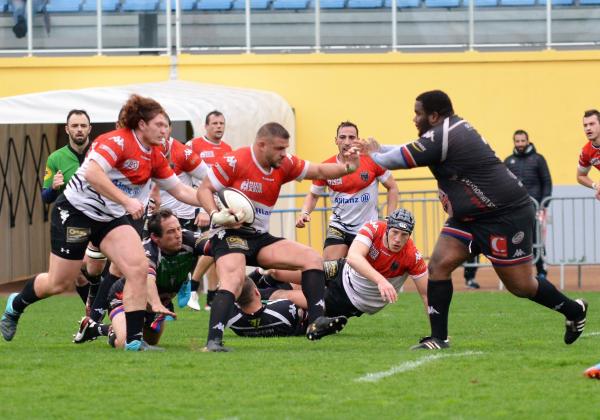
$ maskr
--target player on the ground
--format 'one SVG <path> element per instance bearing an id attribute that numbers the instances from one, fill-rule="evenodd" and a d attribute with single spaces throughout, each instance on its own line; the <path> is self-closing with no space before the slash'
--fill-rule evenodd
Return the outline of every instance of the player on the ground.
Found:
<path id="1" fill-rule="evenodd" d="M 290 136 L 286 129 L 278 123 L 267 123 L 260 128 L 252 145 L 225 155 L 214 164 L 197 191 L 203 206 L 211 216 L 211 222 L 227 227 L 211 239 L 220 285 L 212 304 L 206 351 L 227 351 L 222 342 L 224 327 L 244 281 L 246 264 L 268 268 L 302 270 L 302 289 L 308 301 L 308 319 L 307 338 L 314 339 L 336 332 L 344 322 L 345 318 L 328 318 L 323 316 L 324 278 L 321 256 L 309 247 L 290 240 L 272 236 L 268 232 L 270 215 L 278 197 L 282 185 L 293 180 L 336 178 L 355 171 L 358 164 L 358 156 L 353 148 L 344 156 L 348 162 L 313 164 L 286 153 Z M 234 229 L 240 225 L 229 211 L 218 211 L 212 194 L 227 187 L 234 187 L 247 195 L 256 208 L 256 217 L 250 229 Z"/>
<path id="2" fill-rule="evenodd" d="M 172 300 L 188 277 L 189 273 L 194 269 L 199 256 L 204 255 L 204 249 L 208 241 L 204 239 L 196 239 L 191 231 L 183 230 L 177 218 L 169 208 L 162 208 L 148 218 L 148 230 L 151 237 L 144 242 L 144 247 L 149 267 L 147 278 L 148 302 L 148 307 L 145 312 L 144 335 L 144 341 L 150 345 L 157 344 L 164 330 L 164 323 L 166 316 L 175 316 Z M 123 277 L 112 286 L 110 293 L 110 318 L 112 322 L 112 332 L 109 343 L 118 348 L 123 348 L 127 334 L 123 302 L 123 290 L 127 280 Z M 95 335 L 98 329 L 91 328 L 89 335 Z M 167 308 L 167 312 L 161 308 Z"/>
<path id="3" fill-rule="evenodd" d="M 450 98 L 442 91 L 437 90 L 422 93 L 416 98 L 414 122 L 421 138 L 401 146 L 380 146 L 371 141 L 366 148 L 377 163 L 389 169 L 407 169 L 420 166 L 428 166 L 438 182 L 440 201 L 449 216 L 435 246 L 429 265 L 428 300 L 431 336 L 423 339 L 415 348 L 436 349 L 448 347 L 448 314 L 453 291 L 451 273 L 473 253 L 481 252 L 490 260 L 496 272 L 509 291 L 519 297 L 526 297 L 539 304 L 562 313 L 566 318 L 565 344 L 572 344 L 581 334 L 585 326 L 587 303 L 581 299 L 572 300 L 562 294 L 547 280 L 534 278 L 532 274 L 532 240 L 535 211 L 526 189 L 497 157 L 489 145 L 468 122 L 455 115 Z"/>
<path id="4" fill-rule="evenodd" d="M 205 164 L 210 167 L 225 154 L 232 151 L 231 146 L 223 140 L 226 124 L 224 114 L 217 110 L 213 110 L 206 115 L 205 120 L 205 135 L 191 140 L 186 143 L 194 152 L 198 154 Z M 205 310 L 209 310 L 217 288 L 218 282 L 215 266 L 214 265 L 206 272 L 207 284 L 208 282 Z M 192 292 L 187 305 L 194 310 L 199 310 L 200 306 L 198 300 L 198 292 L 200 281 L 193 280 L 191 286 Z M 198 215 L 197 225 L 203 226 L 204 220 L 207 216 L 206 212 L 202 211 Z"/>
<path id="5" fill-rule="evenodd" d="M 368 222 L 361 227 L 348 252 L 348 258 L 328 261 L 324 261 L 327 289 L 325 295 L 325 315 L 330 316 L 360 316 L 364 313 L 371 315 L 383 309 L 386 305 L 397 301 L 398 294 L 406 279 L 410 275 L 425 305 L 427 292 L 427 267 L 420 253 L 410 238 L 415 222 L 411 213 L 404 209 L 398 209 L 383 221 Z M 287 290 L 270 281 L 269 277 L 274 280 L 295 283 L 299 281 L 299 273 L 281 270 L 269 270 L 269 274 L 263 279 L 267 287 L 262 289 L 260 280 L 258 284 L 263 299 L 289 299 L 302 308 L 306 308 L 306 302 L 302 294 L 297 290 Z"/>
<path id="6" fill-rule="evenodd" d="M 120 270 L 128 280 L 124 293 L 125 314 L 127 322 L 126 350 L 146 350 L 142 335 L 146 304 L 146 278 L 148 267 L 140 237 L 125 216 L 127 212 L 135 219 L 141 218 L 144 212 L 144 202 L 148 196 L 151 178 L 179 199 L 193 205 L 199 205 L 195 190 L 181 183 L 175 175 L 159 149 L 167 134 L 168 126 L 165 112 L 159 103 L 149 98 L 132 95 L 125 105 L 124 118 L 126 128 L 112 131 L 98 137 L 83 164 L 73 176 L 63 194 L 57 201 L 52 213 L 51 235 L 52 241 L 52 252 L 50 256 L 49 272 L 40 274 L 26 284 L 21 292 L 10 295 L 0 325 L 1 332 L 5 340 L 10 341 L 15 335 L 18 321 L 26 307 L 42 299 L 63 292 L 74 281 L 80 268 L 88 241 L 98 247 Z"/>
<path id="7" fill-rule="evenodd" d="M 365 222 L 378 219 L 378 182 L 382 183 L 387 190 L 386 214 L 388 215 L 396 209 L 398 201 L 398 188 L 390 172 L 376 164 L 369 156 L 363 155 L 360 159 L 360 165 L 354 173 L 335 179 L 313 181 L 310 191 L 307 195 L 296 223 L 297 228 L 303 228 L 310 219 L 310 214 L 314 209 L 321 195 L 329 188 L 332 205 L 332 216 L 328 227 L 324 244 L 323 257 L 326 261 L 345 257 L 351 244 L 359 229 Z M 333 156 L 323 162 L 333 163 L 342 161 L 343 153 L 347 152 L 355 141 L 359 138 L 358 127 L 350 121 L 344 121 L 338 126 L 335 141 L 339 151 L 337 155 Z"/>
<path id="8" fill-rule="evenodd" d="M 83 162 L 91 144 L 89 137 L 92 128 L 89 116 L 85 110 L 73 109 L 67 115 L 65 130 L 68 137 L 68 144 L 48 155 L 42 192 L 42 200 L 48 204 L 53 203 L 63 191 L 73 175 Z M 87 308 L 91 306 L 100 282 L 100 277 L 106 263 L 106 257 L 96 248 L 89 244 L 81 271 L 76 283 L 76 289 Z"/>

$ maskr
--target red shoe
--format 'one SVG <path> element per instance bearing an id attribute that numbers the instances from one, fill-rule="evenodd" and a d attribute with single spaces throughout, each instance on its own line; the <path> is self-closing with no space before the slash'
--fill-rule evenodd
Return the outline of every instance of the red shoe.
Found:
<path id="1" fill-rule="evenodd" d="M 600 363 L 587 369 L 584 373 L 584 375 L 590 378 L 595 379 L 600 379 Z"/>

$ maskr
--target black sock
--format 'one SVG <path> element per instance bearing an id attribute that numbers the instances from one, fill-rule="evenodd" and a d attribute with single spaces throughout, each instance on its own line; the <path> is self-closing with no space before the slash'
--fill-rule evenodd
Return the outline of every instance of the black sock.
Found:
<path id="1" fill-rule="evenodd" d="M 136 340 L 142 340 L 143 336 L 143 330 L 145 318 L 145 310 L 135 310 L 137 311 L 125 312 L 127 336 L 126 341 L 128 344 Z"/>
<path id="2" fill-rule="evenodd" d="M 84 277 L 88 280 L 89 284 L 89 289 L 86 302 L 86 306 L 92 306 L 96 296 L 97 295 L 101 280 L 101 275 L 95 275 L 93 276 L 88 273 L 85 267 L 81 269 L 81 271 Z"/>
<path id="3" fill-rule="evenodd" d="M 191 280 L 191 291 L 193 292 L 197 292 L 199 288 L 200 284 L 200 282 L 193 280 Z"/>
<path id="4" fill-rule="evenodd" d="M 549 281 L 545 280 L 538 281 L 538 289 L 536 295 L 529 299 L 539 304 L 562 313 L 568 319 L 576 319 L 581 317 L 583 309 L 578 303 L 570 299 L 557 290 Z"/>
<path id="5" fill-rule="evenodd" d="M 224 330 L 234 306 L 235 298 L 234 294 L 226 290 L 217 290 L 214 294 L 214 298 L 211 306 L 209 326 L 208 336 L 208 340 L 215 340 L 222 343 L 222 341 Z"/>
<path id="6" fill-rule="evenodd" d="M 103 277 L 98 289 L 96 296 L 90 310 L 90 317 L 93 321 L 97 322 L 101 322 L 108 308 L 108 298 L 110 290 L 113 284 L 120 278 L 109 273 Z"/>
<path id="7" fill-rule="evenodd" d="M 97 324 L 97 331 L 99 335 L 104 336 L 108 336 L 110 331 L 110 325 L 106 324 Z"/>
<path id="8" fill-rule="evenodd" d="M 324 315 L 324 302 L 325 280 L 324 270 L 311 269 L 310 270 L 302 271 L 301 283 L 302 291 L 307 300 L 308 310 L 308 324 L 312 323 L 317 318 Z"/>
<path id="9" fill-rule="evenodd" d="M 87 302 L 90 286 L 90 285 L 86 283 L 85 285 L 80 286 L 76 286 L 76 291 L 85 305 Z"/>
<path id="10" fill-rule="evenodd" d="M 27 282 L 21 292 L 17 295 L 13 301 L 12 306 L 13 310 L 20 313 L 24 311 L 26 307 L 42 299 L 35 295 L 34 286 L 35 277 Z"/>
<path id="11" fill-rule="evenodd" d="M 207 304 L 208 306 L 212 306 L 212 303 L 215 297 L 216 291 L 217 290 L 208 290 L 207 293 Z"/>
<path id="12" fill-rule="evenodd" d="M 453 285 L 451 279 L 435 281 L 430 279 L 428 282 L 427 296 L 428 300 L 428 311 L 431 328 L 431 336 L 439 339 L 446 340 L 448 335 L 448 314 L 453 292 Z"/>
<path id="13" fill-rule="evenodd" d="M 259 268 L 257 268 L 251 272 L 248 276 L 255 284 L 259 284 L 258 283 L 262 277 L 262 275 L 259 270 Z"/>

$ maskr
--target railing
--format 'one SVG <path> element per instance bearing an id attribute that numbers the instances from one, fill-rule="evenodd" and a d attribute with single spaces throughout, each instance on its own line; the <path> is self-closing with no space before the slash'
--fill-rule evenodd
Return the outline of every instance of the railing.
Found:
<path id="1" fill-rule="evenodd" d="M 504 6 L 504 0 L 489 2 L 487 7 L 482 0 L 458 0 L 455 7 L 426 6 L 426 2 L 422 2 L 419 7 L 398 9 L 398 0 L 391 0 L 389 7 L 328 9 L 321 8 L 320 1 L 316 0 L 307 8 L 291 10 L 252 10 L 251 0 L 246 0 L 244 10 L 198 11 L 182 11 L 180 0 L 167 0 L 150 12 L 103 12 L 102 0 L 84 0 L 96 2 L 96 12 L 53 13 L 53 29 L 46 37 L 41 33 L 41 19 L 34 19 L 33 1 L 27 1 L 27 35 L 25 43 L 14 42 L 9 26 L 4 24 L 0 45 L 0 54 L 94 54 L 151 53 L 177 56 L 183 52 L 218 52 L 230 51 L 247 53 L 265 51 L 352 51 L 358 48 L 385 51 L 416 50 L 539 49 L 585 47 L 596 48 L 600 43 L 600 7 L 583 0 L 573 0 L 570 6 L 553 7 L 553 1 L 533 0 L 526 6 Z M 150 33 L 154 37 L 147 47 L 143 41 Z"/>

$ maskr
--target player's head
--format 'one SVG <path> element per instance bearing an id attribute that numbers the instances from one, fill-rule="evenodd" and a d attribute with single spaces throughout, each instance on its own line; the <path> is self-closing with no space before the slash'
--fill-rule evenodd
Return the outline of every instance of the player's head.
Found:
<path id="1" fill-rule="evenodd" d="M 259 153 L 258 159 L 266 161 L 269 167 L 278 168 L 281 164 L 282 160 L 286 157 L 289 144 L 290 134 L 281 124 L 274 122 L 269 123 L 265 124 L 258 130 L 255 142 L 255 153 Z"/>
<path id="2" fill-rule="evenodd" d="M 66 121 L 65 130 L 69 138 L 69 141 L 78 146 L 82 146 L 88 142 L 88 138 L 91 131 L 91 125 L 89 116 L 85 110 L 74 109 L 68 112 Z"/>
<path id="3" fill-rule="evenodd" d="M 349 121 L 345 121 L 340 123 L 337 129 L 335 142 L 338 147 L 340 155 L 341 154 L 348 151 L 352 145 L 353 142 L 358 139 L 358 127 L 353 123 Z"/>
<path id="4" fill-rule="evenodd" d="M 161 208 L 149 217 L 147 226 L 151 238 L 158 246 L 161 250 L 169 253 L 178 251 L 182 246 L 182 231 L 180 223 L 171 210 L 167 208 Z"/>
<path id="5" fill-rule="evenodd" d="M 225 117 L 219 110 L 214 110 L 206 115 L 205 122 L 206 137 L 213 142 L 217 142 L 221 141 L 224 134 L 225 126 Z"/>
<path id="6" fill-rule="evenodd" d="M 519 153 L 524 153 L 527 148 L 530 144 L 528 134 L 525 130 L 519 129 L 514 132 L 513 136 L 513 140 L 515 148 Z"/>
<path id="7" fill-rule="evenodd" d="M 166 113 L 160 104 L 156 101 L 152 99 L 133 94 L 130 97 L 123 107 L 123 119 L 119 119 L 119 123 L 123 125 L 123 128 L 128 128 L 134 130 L 141 141 L 147 145 L 160 145 L 164 138 L 168 137 L 169 127 Z"/>
<path id="8" fill-rule="evenodd" d="M 414 111 L 415 115 L 413 121 L 418 129 L 419 135 L 422 135 L 433 127 L 441 123 L 447 117 L 454 115 L 452 103 L 448 95 L 444 92 L 440 90 L 433 90 L 422 93 L 416 98 Z"/>
<path id="9" fill-rule="evenodd" d="M 257 288 L 254 282 L 247 276 L 246 277 L 242 287 L 240 294 L 236 301 L 242 310 L 256 301 L 260 299 L 260 293 Z"/>
<path id="10" fill-rule="evenodd" d="M 600 113 L 597 109 L 592 109 L 584 112 L 583 121 L 583 125 L 584 129 L 587 139 L 596 143 L 600 143 Z"/>
<path id="11" fill-rule="evenodd" d="M 411 212 L 405 209 L 401 208 L 391 213 L 386 219 L 387 225 L 386 231 L 387 247 L 393 252 L 399 252 L 404 246 L 410 237 L 414 228 L 415 222 L 414 218 Z"/>

